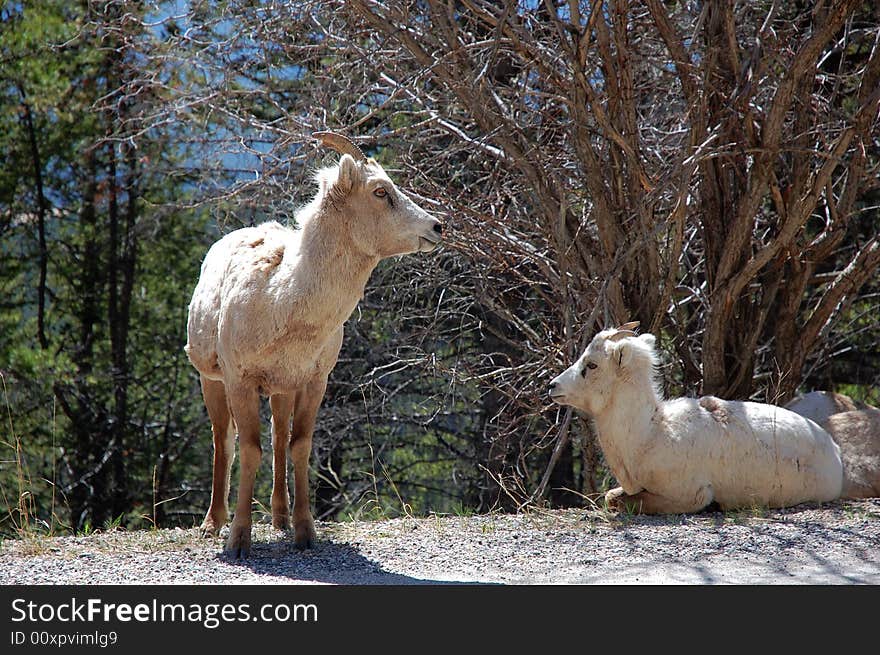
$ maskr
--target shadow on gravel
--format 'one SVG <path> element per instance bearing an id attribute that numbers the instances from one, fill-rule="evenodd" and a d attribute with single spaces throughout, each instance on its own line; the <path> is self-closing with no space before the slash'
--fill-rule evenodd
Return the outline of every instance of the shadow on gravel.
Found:
<path id="1" fill-rule="evenodd" d="M 733 559 L 717 558 L 700 563 L 671 560 L 641 562 L 596 575 L 585 575 L 576 580 L 576 584 L 628 585 L 876 585 L 880 579 L 877 569 L 860 562 L 851 562 L 844 566 L 834 562 L 813 563 L 805 562 L 760 561 L 752 562 Z"/>
<path id="2" fill-rule="evenodd" d="M 771 520 L 745 521 L 731 520 L 722 513 L 707 513 L 679 518 L 679 525 L 671 524 L 672 517 L 628 517 L 621 521 L 619 534 L 624 545 L 624 557 L 630 562 L 596 576 L 583 576 L 579 582 L 606 584 L 766 584 L 875 585 L 880 583 L 880 566 L 876 536 L 863 534 L 857 529 L 826 524 L 821 522 L 787 520 L 781 512 Z M 645 530 L 653 531 L 649 552 L 639 541 Z M 707 517 L 715 520 L 710 530 L 705 530 Z M 797 509 L 789 509 L 784 513 L 793 513 Z"/>
<path id="3" fill-rule="evenodd" d="M 218 553 L 217 559 L 229 565 L 246 567 L 258 575 L 288 578 L 293 581 L 348 585 L 421 585 L 476 584 L 482 583 L 445 581 L 418 578 L 383 570 L 379 564 L 366 558 L 355 548 L 347 544 L 341 544 L 319 539 L 313 548 L 301 551 L 296 549 L 292 537 L 269 543 L 254 543 L 247 559 L 239 560 L 224 552 Z"/>

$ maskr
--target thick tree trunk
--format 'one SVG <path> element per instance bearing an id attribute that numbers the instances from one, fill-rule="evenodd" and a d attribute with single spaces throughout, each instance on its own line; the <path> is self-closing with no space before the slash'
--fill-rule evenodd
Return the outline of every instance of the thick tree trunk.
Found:
<path id="1" fill-rule="evenodd" d="M 48 211 L 48 203 L 44 193 L 43 176 L 43 164 L 37 139 L 37 132 L 32 113 L 24 87 L 19 83 L 18 88 L 21 97 L 22 117 L 28 138 L 33 169 L 35 192 L 37 203 L 37 211 L 39 274 L 37 292 L 38 300 L 37 323 L 37 337 L 41 348 L 45 350 L 48 346 L 45 321 L 46 307 L 46 291 L 48 267 L 48 248 L 46 234 L 46 223 Z"/>

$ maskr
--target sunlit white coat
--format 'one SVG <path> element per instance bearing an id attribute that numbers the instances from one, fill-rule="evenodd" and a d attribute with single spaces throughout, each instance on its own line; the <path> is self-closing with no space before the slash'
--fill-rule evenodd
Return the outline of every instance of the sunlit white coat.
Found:
<path id="1" fill-rule="evenodd" d="M 295 487 L 293 517 L 296 545 L 307 548 L 314 541 L 315 531 L 309 505 L 308 466 L 315 418 L 342 344 L 342 327 L 362 297 L 369 277 L 381 258 L 433 249 L 441 238 L 441 223 L 397 188 L 377 162 L 367 158 L 345 136 L 322 133 L 323 142 L 345 153 L 337 165 L 319 171 L 317 195 L 296 215 L 296 230 L 273 222 L 234 231 L 213 244 L 206 256 L 189 306 L 187 355 L 200 374 L 203 394 L 212 425 L 214 444 L 212 500 L 202 525 L 203 534 L 215 535 L 228 518 L 228 502 L 235 427 L 239 437 L 241 467 L 237 506 L 226 547 L 236 555 L 247 556 L 251 543 L 251 507 L 255 476 L 261 460 L 259 395 L 269 396 L 272 413 L 273 463 L 272 523 L 277 529 L 290 527 L 287 481 L 287 452 L 293 461 Z"/>
<path id="2" fill-rule="evenodd" d="M 848 396 L 839 393 L 826 391 L 813 391 L 797 396 L 787 403 L 784 407 L 821 425 L 830 416 L 838 413 L 856 410 L 862 408 Z"/>
<path id="3" fill-rule="evenodd" d="M 637 337 L 627 330 L 608 329 L 597 334 L 581 357 L 550 383 L 550 395 L 555 402 L 577 408 L 595 419 L 598 439 L 610 469 L 621 486 L 607 493 L 607 501 L 618 508 L 624 506 L 646 513 L 681 513 L 698 511 L 714 501 L 722 508 L 762 506 L 783 507 L 808 501 L 827 502 L 840 496 L 843 478 L 840 451 L 827 432 L 813 422 L 786 409 L 759 403 L 726 401 L 713 397 L 662 400 L 655 375 L 655 337 L 649 333 Z"/>

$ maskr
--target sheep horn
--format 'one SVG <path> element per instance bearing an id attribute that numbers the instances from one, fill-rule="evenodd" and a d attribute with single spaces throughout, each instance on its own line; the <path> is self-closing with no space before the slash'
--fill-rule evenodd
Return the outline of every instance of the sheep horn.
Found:
<path id="1" fill-rule="evenodd" d="M 622 325 L 617 328 L 618 330 L 633 331 L 639 327 L 640 323 L 639 321 L 632 321 Z"/>
<path id="2" fill-rule="evenodd" d="M 313 137 L 321 141 L 322 145 L 343 154 L 348 154 L 360 162 L 367 162 L 367 157 L 363 152 L 355 143 L 345 136 L 334 132 L 324 131 L 319 131 L 312 134 Z"/>
<path id="3" fill-rule="evenodd" d="M 618 329 L 616 332 L 608 337 L 608 341 L 617 341 L 625 337 L 632 336 L 636 336 L 636 333 L 634 331 L 626 329 Z"/>

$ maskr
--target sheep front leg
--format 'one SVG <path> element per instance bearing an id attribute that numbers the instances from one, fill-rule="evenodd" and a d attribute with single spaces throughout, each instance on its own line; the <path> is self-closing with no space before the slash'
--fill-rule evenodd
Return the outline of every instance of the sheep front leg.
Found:
<path id="1" fill-rule="evenodd" d="M 290 416 L 293 408 L 294 396 L 290 394 L 278 394 L 270 396 L 270 404 L 272 415 L 273 471 L 273 488 L 271 502 L 273 527 L 283 530 L 290 529 L 290 513 L 289 492 L 287 482 L 287 471 L 288 449 L 290 442 Z"/>
<path id="2" fill-rule="evenodd" d="M 620 487 L 609 490 L 605 496 L 607 506 L 620 512 L 627 512 L 641 514 L 672 514 L 697 512 L 713 501 L 712 487 L 704 486 L 698 489 L 692 498 L 670 498 L 644 490 L 634 494 L 628 494 Z"/>
<path id="3" fill-rule="evenodd" d="M 240 454 L 240 476 L 237 503 L 226 547 L 236 558 L 246 558 L 250 553 L 252 517 L 251 511 L 255 479 L 261 460 L 259 396 L 255 388 L 239 388 L 230 391 L 229 395 L 231 411 L 238 430 Z"/>
<path id="4" fill-rule="evenodd" d="M 309 478 L 309 460 L 311 452 L 313 431 L 317 415 L 326 387 L 327 379 L 321 379 L 310 383 L 297 393 L 294 408 L 293 428 L 291 436 L 290 452 L 294 471 L 294 530 L 296 547 L 302 549 L 312 547 L 316 533 L 310 509 Z"/>
<path id="5" fill-rule="evenodd" d="M 204 400 L 212 426 L 213 450 L 212 486 L 210 506 L 200 527 L 202 536 L 216 536 L 228 519 L 228 504 L 231 469 L 234 457 L 234 435 L 229 407 L 223 382 L 208 379 L 201 375 L 201 385 Z"/>

